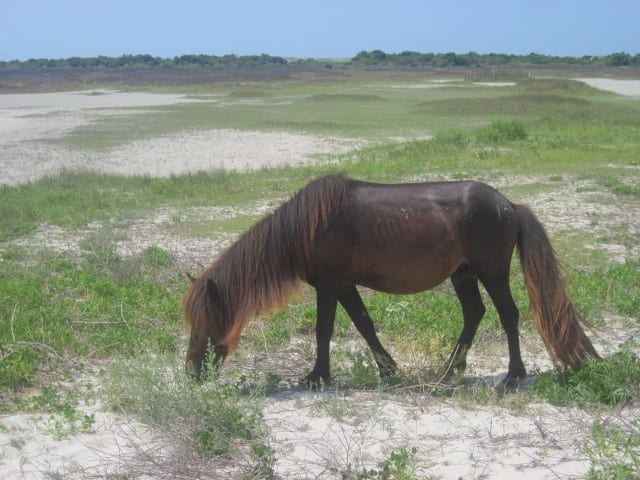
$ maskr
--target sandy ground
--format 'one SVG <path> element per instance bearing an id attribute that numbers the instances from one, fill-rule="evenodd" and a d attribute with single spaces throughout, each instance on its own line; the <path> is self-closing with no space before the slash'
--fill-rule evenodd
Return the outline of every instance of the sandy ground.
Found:
<path id="1" fill-rule="evenodd" d="M 280 165 L 294 165 L 312 161 L 320 155 L 341 153 L 365 145 L 361 140 L 279 132 L 224 130 L 187 131 L 148 140 L 135 141 L 105 152 L 69 150 L 47 140 L 60 139 L 76 128 L 90 125 L 102 116 L 138 113 L 148 107 L 190 102 L 204 101 L 181 95 L 98 90 L 89 92 L 76 92 L 0 95 L 0 184 L 12 185 L 33 180 L 64 170 L 91 170 L 129 175 L 148 175 L 161 176 L 221 168 L 242 170 Z M 588 79 L 579 80 L 597 88 L 635 97 L 640 96 L 640 80 Z M 442 82 L 431 82 L 422 86 L 433 88 L 441 86 Z M 512 83 L 489 83 L 493 86 L 508 86 Z"/>
<path id="2" fill-rule="evenodd" d="M 341 478 L 337 471 L 359 471 L 377 466 L 395 450 L 415 447 L 419 473 L 445 479 L 537 479 L 584 478 L 589 466 L 583 445 L 587 442 L 594 416 L 607 417 L 576 409 L 530 404 L 518 409 L 469 406 L 424 395 L 391 398 L 375 393 L 331 390 L 322 394 L 287 390 L 268 397 L 263 416 L 270 429 L 270 445 L 276 453 L 276 479 Z M 165 175 L 222 166 L 240 169 L 312 160 L 316 154 L 338 152 L 354 147 L 354 142 L 304 135 L 219 130 L 183 133 L 149 141 L 135 142 L 107 154 L 75 158 L 67 152 L 44 147 L 43 139 L 61 137 L 72 129 L 123 108 L 138 107 L 189 101 L 181 96 L 106 92 L 99 95 L 73 92 L 64 94 L 0 95 L 0 184 L 16 184 L 67 168 L 92 168 L 126 174 L 144 173 Z M 48 413 L 0 415 L 0 479 L 103 478 L 127 471 L 130 460 L 148 446 L 149 432 L 141 425 L 121 415 L 104 412 L 98 403 L 79 407 L 96 418 L 90 430 L 72 433 L 61 440 L 52 435 L 54 419 Z M 179 245 L 187 243 L 170 229 L 173 220 L 227 218 L 245 212 L 268 212 L 274 205 L 267 203 L 224 209 L 161 210 L 127 226 L 118 245 L 120 255 L 135 255 L 150 245 L 158 245 L 174 253 L 185 267 L 206 263 L 233 238 L 191 239 L 189 252 Z M 566 189 L 531 195 L 527 200 L 552 232 L 562 229 L 569 208 L 577 229 L 606 229 L 624 224 L 639 234 L 634 212 L 621 206 L 616 211 L 601 212 L 603 202 L 588 202 L 588 196 L 604 194 L 575 180 Z M 14 242 L 20 245 L 81 253 L 81 239 L 104 231 L 113 233 L 113 227 L 96 222 L 74 232 L 47 224 Z M 479 347 L 469 352 L 470 375 L 490 381 L 505 371 L 507 351 L 485 352 Z M 594 337 L 599 349 L 604 353 L 617 350 L 623 341 L 640 333 L 611 328 Z M 549 369 L 549 361 L 538 339 L 529 339 L 522 350 L 528 369 Z M 598 88 L 619 88 L 622 95 L 640 95 L 640 83 L 602 80 Z M 638 257 L 638 252 L 620 245 L 611 245 L 612 258 Z M 611 325 L 624 325 L 625 318 L 613 318 Z M 603 221 L 594 225 L 595 216 Z M 336 406 L 343 412 L 336 417 Z M 218 478 L 214 471 L 208 478 Z"/>
<path id="3" fill-rule="evenodd" d="M 575 79 L 597 89 L 613 92 L 625 96 L 640 97 L 640 80 L 623 80 L 604 78 L 577 78 Z"/>
<path id="4" fill-rule="evenodd" d="M 139 113 L 148 107 L 200 101 L 179 95 L 104 91 L 0 95 L 0 184 L 11 185 L 33 180 L 65 170 L 88 170 L 129 175 L 163 176 L 223 168 L 241 170 L 281 165 L 295 165 L 314 160 L 319 155 L 341 153 L 365 144 L 360 140 L 280 132 L 245 131 L 226 129 L 181 132 L 147 140 L 134 141 L 105 152 L 86 150 L 71 150 L 49 141 L 61 138 L 78 127 L 89 126 L 103 116 Z"/>

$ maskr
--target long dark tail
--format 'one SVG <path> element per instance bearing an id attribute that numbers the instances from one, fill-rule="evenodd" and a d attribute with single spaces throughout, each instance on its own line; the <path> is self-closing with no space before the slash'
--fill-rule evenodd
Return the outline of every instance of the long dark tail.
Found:
<path id="1" fill-rule="evenodd" d="M 567 296 L 564 283 L 555 253 L 544 228 L 529 208 L 521 205 L 515 205 L 516 211 L 520 220 L 520 232 L 518 238 L 518 250 L 526 284 L 530 299 L 535 324 L 553 361 L 562 365 L 577 368 L 587 359 L 600 357 L 581 326 L 587 324 L 576 310 Z"/>

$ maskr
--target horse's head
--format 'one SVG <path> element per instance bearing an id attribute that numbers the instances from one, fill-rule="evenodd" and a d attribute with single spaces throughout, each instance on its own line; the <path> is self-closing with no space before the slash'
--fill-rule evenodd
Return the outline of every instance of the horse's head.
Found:
<path id="1" fill-rule="evenodd" d="M 203 373 L 209 368 L 217 369 L 222 365 L 230 350 L 225 342 L 225 335 L 229 320 L 226 306 L 218 286 L 213 280 L 204 276 L 197 278 L 187 275 L 191 282 L 183 298 L 183 302 L 185 318 L 190 327 L 191 335 L 186 357 L 186 370 L 198 380 L 202 378 Z"/>

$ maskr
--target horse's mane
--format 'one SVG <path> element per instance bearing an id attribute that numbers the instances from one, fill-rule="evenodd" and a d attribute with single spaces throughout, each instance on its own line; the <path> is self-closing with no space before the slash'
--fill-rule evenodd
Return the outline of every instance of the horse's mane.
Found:
<path id="1" fill-rule="evenodd" d="M 240 334 L 250 319 L 256 315 L 283 306 L 305 277 L 307 261 L 317 232 L 325 228 L 333 215 L 349 195 L 349 181 L 344 175 L 330 175 L 312 181 L 274 211 L 256 223 L 242 235 L 207 269 L 196 279 L 192 281 L 183 298 L 185 319 L 195 338 L 213 338 L 217 345 L 224 345 L 231 354 L 238 343 Z M 209 288 L 210 280 L 218 287 L 220 305 L 213 307 Z M 214 312 L 216 307 L 223 312 Z"/>

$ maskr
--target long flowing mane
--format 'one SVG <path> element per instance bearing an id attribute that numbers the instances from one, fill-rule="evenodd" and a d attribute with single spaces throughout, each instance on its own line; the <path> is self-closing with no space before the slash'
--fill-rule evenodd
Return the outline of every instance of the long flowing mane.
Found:
<path id="1" fill-rule="evenodd" d="M 307 260 L 317 232 L 325 227 L 333 215 L 349 195 L 349 181 L 344 175 L 331 175 L 313 181 L 299 191 L 289 200 L 254 225 L 242 235 L 207 269 L 189 286 L 183 298 L 185 320 L 194 335 L 200 338 L 215 338 L 217 344 L 224 345 L 231 354 L 236 347 L 241 333 L 249 320 L 256 315 L 284 305 L 304 277 Z M 212 315 L 212 301 L 207 290 L 209 279 L 218 287 L 223 314 Z"/>

